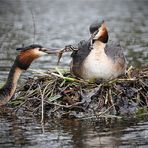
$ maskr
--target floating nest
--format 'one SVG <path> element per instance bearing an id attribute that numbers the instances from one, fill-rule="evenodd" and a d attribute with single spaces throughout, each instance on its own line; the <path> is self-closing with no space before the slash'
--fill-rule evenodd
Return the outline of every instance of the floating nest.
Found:
<path id="1" fill-rule="evenodd" d="M 30 78 L 17 90 L 17 94 L 16 98 L 11 100 L 9 104 L 13 107 L 14 111 L 22 116 L 23 114 L 32 115 L 37 115 L 41 116 L 43 121 L 45 115 L 51 118 L 76 118 L 85 119 L 102 117 L 120 117 L 126 115 L 135 115 L 143 113 L 147 113 L 148 101 L 148 68 L 144 68 L 140 70 L 135 68 L 130 67 L 127 72 L 127 75 L 114 79 L 108 81 L 100 80 L 94 83 L 93 82 L 89 82 L 79 79 L 74 78 L 68 71 L 61 69 L 56 68 L 55 70 L 49 71 L 45 73 L 40 73 Z"/>

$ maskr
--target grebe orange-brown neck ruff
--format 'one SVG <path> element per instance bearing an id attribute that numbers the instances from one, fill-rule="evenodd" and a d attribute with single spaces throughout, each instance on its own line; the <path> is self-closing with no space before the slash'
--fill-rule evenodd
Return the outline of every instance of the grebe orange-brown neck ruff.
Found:
<path id="1" fill-rule="evenodd" d="M 113 42 L 109 42 L 108 44 L 108 31 L 105 22 L 103 21 L 101 25 L 102 26 L 98 26 L 98 29 L 94 28 L 91 39 L 87 44 L 82 42 L 80 47 L 78 45 L 78 50 L 73 52 L 72 55 L 71 72 L 76 76 L 82 78 L 86 80 L 93 80 L 101 78 L 106 79 L 116 78 L 117 77 L 125 73 L 126 65 L 126 61 L 121 47 L 120 44 L 115 43 Z"/>
<path id="2" fill-rule="evenodd" d="M 34 60 L 43 55 L 47 53 L 50 54 L 56 54 L 57 52 L 53 49 L 49 49 L 45 48 L 40 45 L 35 44 L 27 47 L 20 48 L 16 49 L 20 51 L 20 52 L 16 58 L 13 65 L 12 66 L 9 73 L 6 83 L 0 90 L 0 106 L 4 105 L 10 100 L 14 93 L 16 89 L 17 83 L 18 80 L 22 72 L 28 69 L 30 65 L 33 61 Z"/>

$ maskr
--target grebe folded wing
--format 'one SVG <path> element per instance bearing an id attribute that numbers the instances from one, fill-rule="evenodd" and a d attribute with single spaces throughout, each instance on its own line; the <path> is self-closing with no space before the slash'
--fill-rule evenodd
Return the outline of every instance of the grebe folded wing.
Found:
<path id="1" fill-rule="evenodd" d="M 116 61 L 117 58 L 120 58 L 124 60 L 125 63 L 126 61 L 126 60 L 125 56 L 123 52 L 123 48 L 121 47 L 120 43 L 116 42 L 111 42 L 111 41 L 107 43 L 104 50 L 107 56 L 109 57 L 114 61 Z"/>

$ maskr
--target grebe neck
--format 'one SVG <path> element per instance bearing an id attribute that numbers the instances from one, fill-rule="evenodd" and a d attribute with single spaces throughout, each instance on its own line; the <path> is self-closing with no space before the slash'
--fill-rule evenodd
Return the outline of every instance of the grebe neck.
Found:
<path id="1" fill-rule="evenodd" d="M 8 76 L 7 80 L 5 84 L 0 90 L 0 106 L 1 106 L 7 103 L 12 97 L 16 89 L 17 83 L 20 76 L 23 71 L 24 70 L 22 70 L 15 65 L 17 65 L 15 61 L 13 65 L 14 66 L 12 66 Z"/>
<path id="2" fill-rule="evenodd" d="M 96 41 L 95 41 L 93 45 L 93 49 L 99 49 L 102 50 L 100 49 L 104 50 L 104 49 L 106 45 L 107 44 L 102 42 L 98 40 Z"/>

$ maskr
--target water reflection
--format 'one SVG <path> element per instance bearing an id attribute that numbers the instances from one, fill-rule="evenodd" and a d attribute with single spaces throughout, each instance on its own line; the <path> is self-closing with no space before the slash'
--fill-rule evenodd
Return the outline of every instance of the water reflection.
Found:
<path id="1" fill-rule="evenodd" d="M 138 121 L 138 119 L 132 119 L 128 121 L 122 121 L 110 119 L 93 121 L 89 120 L 90 121 L 67 120 L 66 119 L 61 121 L 58 120 L 54 121 L 51 120 L 45 123 L 44 127 L 40 124 L 38 120 L 31 118 L 21 118 L 19 119 L 15 117 L 7 118 L 2 118 L 0 125 L 0 131 L 1 129 L 0 138 L 0 147 L 15 147 L 19 146 L 24 147 L 63 147 L 79 147 L 83 148 L 92 147 L 136 147 L 136 146 L 140 147 L 148 145 L 148 122 Z M 145 121 L 148 119 L 146 116 Z"/>

